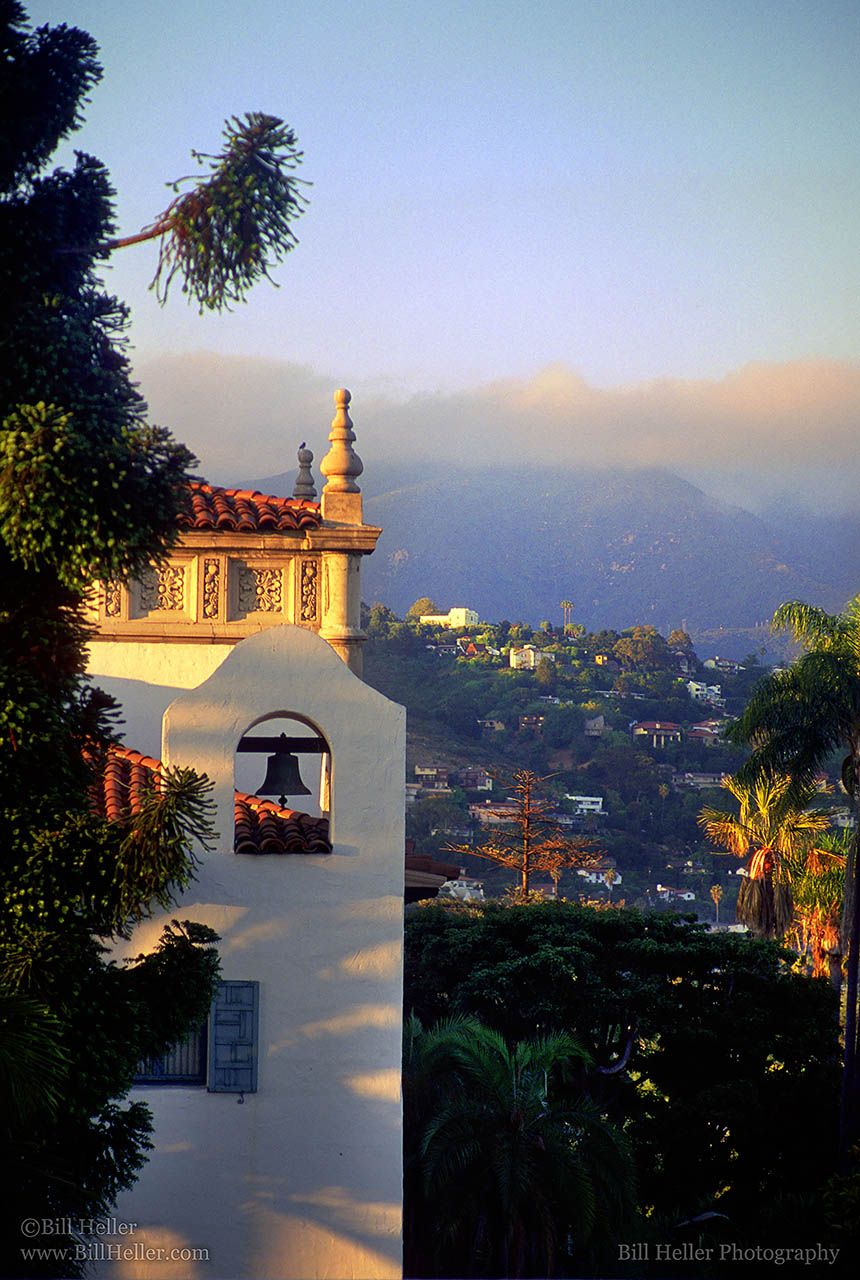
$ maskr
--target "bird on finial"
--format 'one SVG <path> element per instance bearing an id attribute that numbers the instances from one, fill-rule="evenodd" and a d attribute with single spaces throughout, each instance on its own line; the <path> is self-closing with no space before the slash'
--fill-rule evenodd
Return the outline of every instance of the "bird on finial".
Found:
<path id="1" fill-rule="evenodd" d="M 311 450 L 306 447 L 304 440 L 299 447 L 297 456 L 299 465 L 293 491 L 293 498 L 298 499 L 314 500 L 317 496 L 311 468 L 314 456 Z"/>

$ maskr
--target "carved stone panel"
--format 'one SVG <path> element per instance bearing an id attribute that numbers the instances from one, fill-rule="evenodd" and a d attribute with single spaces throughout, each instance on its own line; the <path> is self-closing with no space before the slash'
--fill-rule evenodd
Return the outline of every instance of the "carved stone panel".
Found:
<path id="1" fill-rule="evenodd" d="M 144 613 L 159 612 L 182 612 L 185 606 L 185 569 L 183 565 L 168 565 L 150 568 L 141 575 L 138 585 L 138 595 L 140 607 Z"/>
<path id="2" fill-rule="evenodd" d="M 205 558 L 203 566 L 203 582 L 202 615 L 205 620 L 217 620 L 219 616 L 222 590 L 221 571 L 221 565 L 219 560 L 215 558 Z"/>
<path id="3" fill-rule="evenodd" d="M 241 564 L 239 568 L 237 599 L 239 613 L 245 615 L 256 612 L 269 613 L 281 613 L 283 609 L 283 574 L 281 568 L 257 568 Z"/>
<path id="4" fill-rule="evenodd" d="M 115 619 L 121 617 L 122 607 L 122 583 L 117 580 L 108 580 L 103 584 L 104 592 L 104 613 L 106 618 Z"/>
<path id="5" fill-rule="evenodd" d="M 298 619 L 301 623 L 312 624 L 317 622 L 319 617 L 319 582 L 318 561 L 310 559 L 301 559 L 300 564 L 299 596 Z"/>

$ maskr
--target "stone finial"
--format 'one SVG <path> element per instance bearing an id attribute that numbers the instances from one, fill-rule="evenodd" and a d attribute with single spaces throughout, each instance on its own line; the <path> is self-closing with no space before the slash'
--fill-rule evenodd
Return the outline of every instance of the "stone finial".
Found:
<path id="1" fill-rule="evenodd" d="M 311 468 L 314 456 L 311 450 L 306 447 L 306 443 L 302 441 L 297 454 L 299 466 L 293 490 L 293 498 L 311 500 L 315 499 L 317 495 Z"/>
<path id="2" fill-rule="evenodd" d="M 320 471 L 327 478 L 323 493 L 345 493 L 356 494 L 360 492 L 355 480 L 363 472 L 363 464 L 352 448 L 355 437 L 348 409 L 352 394 L 346 389 L 341 387 L 334 394 L 336 409 L 329 436 L 330 450 L 320 463 Z"/>

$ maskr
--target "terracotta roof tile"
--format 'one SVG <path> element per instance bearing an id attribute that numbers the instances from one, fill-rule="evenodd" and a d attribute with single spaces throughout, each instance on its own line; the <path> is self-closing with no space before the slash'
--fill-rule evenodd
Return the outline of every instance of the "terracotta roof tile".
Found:
<path id="1" fill-rule="evenodd" d="M 283 807 L 273 802 L 236 791 L 234 808 L 235 818 L 235 834 L 234 851 L 239 854 L 331 853 L 332 845 L 329 836 L 328 819 L 315 817 Z"/>
<path id="2" fill-rule="evenodd" d="M 234 852 L 244 854 L 331 853 L 328 820 L 282 807 L 275 803 L 236 791 L 234 805 L 235 823 Z M 162 763 L 124 746 L 111 746 L 103 768 L 91 792 L 93 810 L 108 822 L 126 819 L 138 812 L 144 795 L 155 790 Z"/>
<path id="3" fill-rule="evenodd" d="M 320 504 L 306 500 L 266 495 L 254 490 L 222 488 L 193 480 L 189 485 L 191 510 L 179 514 L 179 526 L 184 529 L 199 531 L 214 530 L 236 532 L 261 533 L 317 527 L 321 524 Z"/>
<path id="4" fill-rule="evenodd" d="M 109 822 L 128 818 L 139 811 L 145 794 L 155 789 L 161 766 L 159 761 L 124 747 L 114 746 L 109 749 L 101 774 L 91 789 L 91 800 L 94 811 Z"/>

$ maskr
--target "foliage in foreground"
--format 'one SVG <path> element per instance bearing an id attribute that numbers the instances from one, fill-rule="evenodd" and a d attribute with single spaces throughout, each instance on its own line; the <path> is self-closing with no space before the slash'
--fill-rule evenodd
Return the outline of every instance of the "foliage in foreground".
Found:
<path id="1" fill-rule="evenodd" d="M 184 770 L 163 775 L 134 817 L 108 824 L 93 815 L 91 800 L 114 731 L 110 701 L 85 682 L 85 594 L 101 579 L 126 579 L 161 558 L 175 539 L 193 457 L 164 430 L 150 424 L 124 352 L 127 309 L 106 291 L 97 272 L 116 241 L 109 175 L 97 159 L 78 152 L 72 170 L 45 168 L 56 147 L 78 127 L 87 94 L 102 76 L 90 35 L 65 25 L 31 30 L 18 0 L 0 0 L 0 286 L 5 322 L 0 330 L 0 1080 L 5 1162 L 3 1274 L 22 1275 L 19 1228 L 22 1217 L 89 1219 L 104 1213 L 142 1165 L 151 1127 L 147 1107 L 123 1102 L 139 1060 L 160 1053 L 206 1015 L 217 973 L 213 933 L 199 925 L 176 923 L 165 930 L 157 951 L 124 968 L 108 959 L 112 948 L 157 907 L 166 908 L 193 877 L 192 845 L 209 831 L 206 783 Z M 256 114 L 229 124 L 227 144 L 208 179 L 180 197 L 141 238 L 160 238 L 162 290 L 178 269 L 192 298 L 215 308 L 238 297 L 295 243 L 287 224 L 302 205 L 291 170 L 299 159 L 292 134 L 273 118 Z M 44 1274 L 72 1274 L 74 1263 L 44 1262 Z M 55 1234 L 45 1243 L 62 1248 L 68 1238 Z"/>
<path id="2" fill-rule="evenodd" d="M 745 874 L 737 902 L 737 918 L 753 932 L 766 937 L 785 938 L 794 914 L 792 882 L 815 838 L 821 838 L 829 827 L 829 814 L 810 807 L 816 794 L 813 786 L 797 789 L 789 776 L 768 774 L 760 777 L 751 785 L 731 776 L 723 779 L 723 785 L 740 805 L 737 814 L 707 806 L 701 811 L 698 822 L 713 843 L 740 858 L 746 859 Z"/>
<path id="3" fill-rule="evenodd" d="M 406 1008 L 426 1025 L 454 1016 L 475 1016 L 511 1042 L 563 1032 L 574 1035 L 594 1060 L 589 1082 L 594 1102 L 627 1136 L 635 1160 L 642 1222 L 672 1224 L 708 1212 L 727 1215 L 733 1239 L 771 1242 L 780 1231 L 788 1243 L 810 1226 L 797 1209 L 780 1210 L 798 1192 L 797 1173 L 803 1169 L 804 1191 L 812 1193 L 832 1169 L 835 1149 L 839 1051 L 836 999 L 829 986 L 792 973 L 787 955 L 774 942 L 707 931 L 689 919 L 624 910 L 596 911 L 563 902 L 525 905 L 427 906 L 412 910 L 407 919 Z"/>
<path id="4" fill-rule="evenodd" d="M 586 1092 L 590 1057 L 571 1034 L 558 1032 L 508 1045 L 503 1036 L 472 1018 L 454 1018 L 425 1031 L 415 1017 L 407 1020 L 404 1053 L 404 1097 L 408 1133 L 405 1157 L 406 1272 L 412 1276 L 552 1276 L 561 1262 L 580 1266 L 612 1251 L 612 1242 L 634 1217 L 632 1162 L 624 1135 L 604 1118 Z"/>
<path id="5" fill-rule="evenodd" d="M 858 844 L 860 837 L 860 597 L 850 600 L 842 613 L 833 615 L 799 601 L 788 602 L 775 611 L 773 627 L 790 632 L 806 651 L 786 670 L 774 672 L 756 688 L 744 712 L 730 732 L 735 741 L 751 744 L 754 752 L 740 775 L 748 781 L 778 772 L 790 776 L 798 789 L 809 785 L 835 751 L 842 755 L 842 783 L 851 800 L 856 824 L 854 837 L 848 848 L 845 868 L 842 943 L 845 954 L 845 1011 L 843 1068 L 840 1113 L 840 1157 L 843 1172 L 847 1171 L 850 1148 L 860 1140 L 860 1043 L 858 1039 L 858 999 L 860 995 L 860 895 L 857 888 Z"/>

